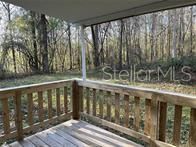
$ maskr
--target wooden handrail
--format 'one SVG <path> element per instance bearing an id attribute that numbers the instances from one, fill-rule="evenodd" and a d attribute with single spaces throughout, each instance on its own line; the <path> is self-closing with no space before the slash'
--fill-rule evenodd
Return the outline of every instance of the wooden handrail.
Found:
<path id="1" fill-rule="evenodd" d="M 84 81 L 77 79 L 78 83 L 79 87 L 80 86 L 97 89 L 99 90 L 103 90 L 112 92 L 116 92 L 125 94 L 133 96 L 144 97 L 148 99 L 152 99 L 152 96 L 155 94 L 159 101 L 171 103 L 177 105 L 190 106 L 188 107 L 196 108 L 196 96 L 183 94 L 173 92 L 169 92 L 165 91 L 151 89 L 147 88 L 143 88 L 130 86 L 117 84 L 113 84 L 104 82 L 87 80 L 88 81 Z"/>
<path id="2" fill-rule="evenodd" d="M 9 88 L 6 88 L 0 89 L 0 99 L 7 98 L 5 97 L 10 97 L 15 95 L 15 91 L 18 90 L 18 91 L 22 91 L 22 93 L 30 93 L 40 91 L 45 91 L 50 89 L 57 88 L 61 87 L 68 83 L 70 83 L 74 81 L 74 79 L 70 79 L 68 80 L 62 80 L 50 82 L 41 83 L 37 84 L 33 84 L 29 85 L 21 86 Z"/>

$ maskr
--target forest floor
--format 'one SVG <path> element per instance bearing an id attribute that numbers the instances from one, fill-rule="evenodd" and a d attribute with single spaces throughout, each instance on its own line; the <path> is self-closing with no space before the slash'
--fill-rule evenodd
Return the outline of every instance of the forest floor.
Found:
<path id="1" fill-rule="evenodd" d="M 74 78 L 81 78 L 81 73 L 77 72 L 73 72 L 69 71 L 70 72 L 62 73 L 51 74 L 39 75 L 34 75 L 21 78 L 13 78 L 4 80 L 0 80 L 0 89 L 4 88 L 21 86 L 24 85 L 34 84 L 46 82 L 61 80 L 69 79 Z M 177 83 L 161 82 L 153 82 L 149 83 L 145 82 L 133 82 L 116 80 L 112 80 L 110 81 L 106 81 L 109 82 L 114 83 L 123 84 L 140 87 L 150 88 L 159 90 L 163 90 L 168 91 L 180 93 L 192 95 L 196 95 L 196 84 L 190 84 L 192 85 L 185 84 L 187 85 Z M 95 80 L 103 80 L 101 72 L 94 71 L 87 73 L 87 75 L 88 79 Z"/>

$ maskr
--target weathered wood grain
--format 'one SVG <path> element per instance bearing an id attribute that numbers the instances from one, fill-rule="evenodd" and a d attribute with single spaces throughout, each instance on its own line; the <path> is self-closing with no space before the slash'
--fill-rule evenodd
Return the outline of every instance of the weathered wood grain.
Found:
<path id="1" fill-rule="evenodd" d="M 77 82 L 75 81 L 73 81 L 72 86 L 72 103 L 73 115 L 73 119 L 79 120 L 78 119 L 80 118 L 79 111 L 79 106 L 80 102 L 79 97 L 79 87 Z"/>
<path id="2" fill-rule="evenodd" d="M 144 126 L 145 124 L 144 129 L 144 134 L 146 135 L 150 135 L 151 123 L 151 100 L 150 99 L 146 99 L 145 102 L 145 121 Z"/>
<path id="3" fill-rule="evenodd" d="M 124 125 L 125 127 L 129 127 L 129 95 L 124 95 L 124 112 L 125 110 L 124 115 Z"/>
<path id="4" fill-rule="evenodd" d="M 10 132 L 10 125 L 9 114 L 8 99 L 2 99 L 1 101 L 2 105 L 2 109 L 3 119 L 3 126 L 4 134 L 9 134 Z"/>
<path id="5" fill-rule="evenodd" d="M 44 113 L 43 106 L 43 93 L 44 92 L 40 91 L 38 93 L 38 113 L 39 121 L 42 122 L 43 122 L 44 118 L 43 113 L 44 115 L 43 111 Z"/>
<path id="6" fill-rule="evenodd" d="M 116 124 L 120 124 L 120 94 L 119 93 L 115 93 L 115 122 Z"/>
<path id="7" fill-rule="evenodd" d="M 111 92 L 109 91 L 108 90 L 106 95 L 107 105 L 107 120 L 110 121 L 111 121 Z"/>
<path id="8" fill-rule="evenodd" d="M 189 142 L 189 146 L 191 147 L 195 147 L 196 145 L 196 109 L 191 108 L 193 109 L 191 109 L 190 120 L 190 127 Z"/>
<path id="9" fill-rule="evenodd" d="M 27 95 L 28 99 L 28 124 L 31 126 L 33 123 L 33 95 L 34 94 L 30 93 Z"/>
<path id="10" fill-rule="evenodd" d="M 93 100 L 92 99 L 93 103 L 93 107 L 92 105 L 93 111 L 93 115 L 96 116 L 96 109 L 97 105 L 96 104 L 97 100 L 97 96 L 96 89 L 93 89 L 93 98 L 92 96 Z"/>
<path id="11" fill-rule="evenodd" d="M 135 131 L 139 131 L 140 127 L 140 116 L 141 118 L 140 113 L 140 98 L 138 97 L 134 97 L 135 105 L 134 121 L 134 127 Z"/>
<path id="12" fill-rule="evenodd" d="M 53 114 L 52 113 L 52 90 L 50 89 L 51 90 L 47 90 L 48 102 L 48 117 L 49 119 L 52 118 Z"/>
<path id="13" fill-rule="evenodd" d="M 174 121 L 173 136 L 173 141 L 172 141 L 175 146 L 179 146 L 180 144 L 181 125 L 182 117 L 182 106 L 178 105 L 176 105 L 175 108 Z"/>
<path id="14" fill-rule="evenodd" d="M 159 140 L 165 142 L 166 136 L 166 129 L 167 115 L 167 103 L 163 102 L 160 102 L 160 109 L 159 116 L 160 114 L 159 121 Z"/>
<path id="15" fill-rule="evenodd" d="M 17 131 L 17 140 L 19 140 L 19 141 L 23 139 L 23 115 L 21 109 L 22 108 L 21 103 L 21 91 L 16 91 L 15 94 L 15 104 L 16 114 L 16 118 L 15 122 Z"/>

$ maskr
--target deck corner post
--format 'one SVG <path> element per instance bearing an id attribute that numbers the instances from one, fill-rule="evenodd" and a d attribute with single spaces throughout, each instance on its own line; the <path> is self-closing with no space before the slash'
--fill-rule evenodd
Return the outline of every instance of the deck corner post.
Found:
<path id="1" fill-rule="evenodd" d="M 79 94 L 79 88 L 78 83 L 75 79 L 72 84 L 72 110 L 73 110 L 72 114 L 72 118 L 75 120 L 79 120 L 80 116 L 80 114 L 79 109 L 80 111 L 79 107 L 80 101 L 79 103 L 80 99 L 79 101 L 80 95 L 79 97 L 80 92 Z"/>
<path id="2" fill-rule="evenodd" d="M 15 94 L 15 106 L 16 116 L 15 121 L 17 132 L 17 139 L 18 141 L 23 140 L 23 125 L 22 114 L 21 107 L 22 109 L 21 104 L 21 91 L 16 91 Z"/>

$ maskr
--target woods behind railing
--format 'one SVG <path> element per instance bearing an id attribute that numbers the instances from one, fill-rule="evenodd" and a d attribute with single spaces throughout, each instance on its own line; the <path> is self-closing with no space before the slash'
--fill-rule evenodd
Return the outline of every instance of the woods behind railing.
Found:
<path id="1" fill-rule="evenodd" d="M 188 129 L 187 130 L 189 135 L 187 145 L 194 147 L 196 146 L 196 96 L 190 96 L 179 94 L 159 91 L 141 88 L 138 88 L 113 84 L 108 84 L 100 82 L 90 81 L 85 82 L 78 79 L 72 79 L 74 80 L 60 81 L 34 85 L 2 90 L 0 90 L 0 100 L 2 104 L 3 126 L 3 133 L 0 137 L 0 142 L 15 138 L 19 140 L 23 139 L 25 134 L 30 132 L 37 128 L 44 128 L 51 127 L 49 124 L 59 123 L 72 117 L 74 119 L 86 118 L 102 125 L 130 136 L 153 146 L 173 146 L 171 145 L 179 146 L 181 143 L 181 139 L 183 119 L 183 109 L 190 109 L 189 123 L 183 125 L 187 125 Z M 171 108 L 174 108 L 174 116 L 171 122 L 173 125 L 172 138 L 171 143 L 166 140 L 168 133 L 168 117 L 171 117 Z M 11 108 L 15 110 L 15 127 L 11 128 L 12 121 L 10 117 Z M 23 109 L 26 103 L 27 111 L 26 113 Z"/>

